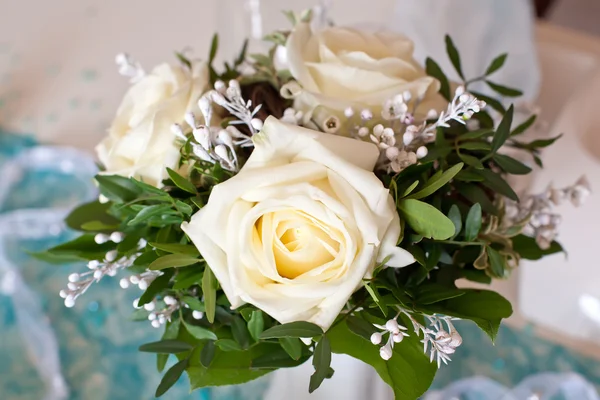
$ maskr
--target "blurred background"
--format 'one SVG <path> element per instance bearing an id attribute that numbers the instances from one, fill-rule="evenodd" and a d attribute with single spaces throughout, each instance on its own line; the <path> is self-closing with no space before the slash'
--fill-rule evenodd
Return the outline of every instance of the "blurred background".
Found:
<path id="1" fill-rule="evenodd" d="M 71 206 L 95 196 L 91 178 L 95 170 L 93 148 L 105 134 L 129 82 L 117 72 L 114 55 L 128 51 L 147 71 L 159 62 L 175 62 L 174 51 L 184 51 L 192 57 L 206 58 L 213 32 L 220 33 L 219 60 L 231 59 L 247 36 L 254 52 L 265 49 L 259 38 L 273 30 L 290 28 L 280 9 L 301 10 L 314 7 L 317 18 L 333 20 L 337 24 L 398 31 L 415 39 L 415 58 L 422 63 L 427 55 L 437 59 L 447 72 L 452 70 L 444 52 L 443 34 L 450 33 L 461 52 L 466 75 L 477 76 L 499 53 L 510 53 L 505 68 L 495 81 L 525 90 L 520 109 L 540 111 L 540 122 L 531 135 L 550 137 L 565 133 L 558 145 L 550 148 L 542 156 L 545 168 L 515 185 L 536 193 L 552 184 L 560 188 L 571 184 L 585 172 L 594 191 L 600 183 L 600 0 L 295 0 L 104 0 L 0 0 L 0 396 L 1 400 L 58 399 L 151 399 L 160 378 L 152 355 L 137 353 L 138 345 L 159 336 L 147 323 L 131 321 L 131 301 L 140 294 L 120 289 L 115 278 L 96 285 L 74 309 L 65 309 L 58 293 L 77 266 L 48 266 L 26 254 L 65 240 L 71 233 L 63 231 L 60 221 Z M 488 396 L 512 388 L 528 388 L 511 398 L 532 400 L 546 398 L 593 399 L 600 386 L 600 265 L 595 247 L 600 236 L 600 201 L 594 195 L 582 208 L 561 208 L 563 222 L 559 239 L 569 255 L 556 255 L 539 262 L 525 262 L 509 280 L 496 286 L 515 303 L 515 316 L 502 328 L 495 346 L 466 323 L 460 328 L 465 341 L 450 366 L 441 370 L 430 399 L 490 399 L 498 397 L 460 397 L 448 386 L 476 376 L 488 377 L 465 382 Z M 189 395 L 184 381 L 164 397 L 168 399 L 270 399 L 339 398 L 392 398 L 382 385 L 363 367 L 337 358 L 336 379 L 329 381 L 313 396 L 305 395 L 309 374 L 287 371 L 244 390 L 204 391 Z M 551 398 L 549 388 L 570 386 L 581 391 Z"/>

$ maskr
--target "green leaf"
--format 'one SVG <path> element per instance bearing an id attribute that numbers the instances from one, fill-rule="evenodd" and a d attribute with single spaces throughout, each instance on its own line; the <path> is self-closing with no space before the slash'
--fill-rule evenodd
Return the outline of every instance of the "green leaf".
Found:
<path id="1" fill-rule="evenodd" d="M 209 55 L 209 59 L 208 60 L 209 64 L 212 64 L 216 56 L 219 44 L 219 41 L 218 34 L 215 33 L 212 38 L 211 43 Z"/>
<path id="2" fill-rule="evenodd" d="M 483 181 L 484 178 L 477 174 L 471 170 L 463 170 L 457 174 L 455 178 L 457 180 L 465 182 L 479 182 Z"/>
<path id="3" fill-rule="evenodd" d="M 518 196 L 506 181 L 498 174 L 488 169 L 475 171 L 485 179 L 482 182 L 483 185 L 496 192 L 513 200 L 518 202 L 519 200 Z"/>
<path id="4" fill-rule="evenodd" d="M 414 189 L 418 186 L 419 182 L 418 180 L 414 182 L 403 192 L 403 193 L 401 197 L 402 198 L 407 196 L 414 191 Z"/>
<path id="5" fill-rule="evenodd" d="M 241 351 L 242 349 L 240 345 L 235 341 L 231 339 L 220 339 L 215 342 L 215 343 L 217 347 L 223 351 L 227 352 L 234 351 Z"/>
<path id="6" fill-rule="evenodd" d="M 449 211 L 448 216 L 449 219 L 451 220 L 455 227 L 455 231 L 451 239 L 457 236 L 461 232 L 462 228 L 462 217 L 459 209 L 457 205 L 453 204 Z"/>
<path id="7" fill-rule="evenodd" d="M 302 354 L 303 345 L 298 338 L 283 337 L 278 339 L 281 346 L 286 352 L 293 360 L 299 360 Z"/>
<path id="8" fill-rule="evenodd" d="M 440 284 L 434 283 L 428 283 L 426 284 L 420 285 L 416 291 L 416 296 L 415 303 L 426 305 L 435 303 L 457 297 L 464 295 L 465 291 L 452 287 L 447 287 Z"/>
<path id="9" fill-rule="evenodd" d="M 288 20 L 292 26 L 295 26 L 297 24 L 297 20 L 296 15 L 293 11 L 289 10 L 284 10 L 282 12 Z"/>
<path id="10" fill-rule="evenodd" d="M 307 351 L 297 359 L 292 359 L 285 350 L 280 347 L 271 351 L 271 352 L 252 359 L 251 364 L 251 368 L 264 369 L 285 368 L 295 367 L 304 363 L 310 357 L 310 353 Z"/>
<path id="11" fill-rule="evenodd" d="M 444 172 L 436 178 L 432 178 L 417 192 L 413 194 L 408 197 L 410 199 L 419 199 L 424 198 L 434 193 L 441 188 L 447 183 L 461 170 L 464 165 L 462 162 L 453 166 Z"/>
<path id="12" fill-rule="evenodd" d="M 234 62 L 234 66 L 239 66 L 245 61 L 248 47 L 249 41 L 248 39 L 245 39 L 243 43 L 242 47 L 238 56 L 235 60 Z"/>
<path id="13" fill-rule="evenodd" d="M 113 201 L 119 203 L 124 203 L 129 202 L 137 198 L 140 193 L 140 189 L 128 178 L 116 175 L 96 175 L 94 179 L 98 182 L 100 191 L 104 196 Z"/>
<path id="14" fill-rule="evenodd" d="M 193 349 L 193 346 L 186 342 L 175 340 L 168 339 L 170 340 L 163 340 L 156 342 L 148 343 L 140 346 L 138 351 L 145 352 L 155 353 L 170 354 L 176 354 L 185 352 Z"/>
<path id="15" fill-rule="evenodd" d="M 172 289 L 177 290 L 186 289 L 201 282 L 203 275 L 203 269 L 199 268 L 187 268 L 178 270 L 174 280 L 175 282 Z"/>
<path id="16" fill-rule="evenodd" d="M 451 98 L 450 93 L 450 85 L 448 79 L 438 64 L 431 58 L 426 58 L 426 71 L 427 75 L 431 76 L 437 79 L 440 83 L 440 88 L 439 92 L 446 100 L 450 101 Z"/>
<path id="17" fill-rule="evenodd" d="M 169 268 L 182 267 L 189 266 L 197 263 L 201 261 L 201 260 L 193 256 L 188 255 L 184 254 L 169 254 L 164 256 L 160 257 L 151 263 L 148 268 L 151 270 L 161 270 Z"/>
<path id="18" fill-rule="evenodd" d="M 128 223 L 129 226 L 145 223 L 150 219 L 156 216 L 162 216 L 172 211 L 171 205 L 161 204 L 154 205 L 146 206 L 131 220 Z"/>
<path id="19" fill-rule="evenodd" d="M 216 280 L 212 271 L 210 268 L 205 268 L 204 275 L 202 281 L 202 290 L 204 295 L 204 299 L 205 311 L 207 319 L 211 324 L 214 322 L 216 303 Z"/>
<path id="20" fill-rule="evenodd" d="M 487 69 L 485 73 L 486 76 L 490 75 L 499 70 L 504 64 L 507 58 L 508 54 L 504 53 L 495 58 L 490 64 Z"/>
<path id="21" fill-rule="evenodd" d="M 500 278 L 505 276 L 506 264 L 506 260 L 504 256 L 503 256 L 497 251 L 491 247 L 487 247 L 487 253 L 491 269 L 491 271 L 495 276 Z"/>
<path id="22" fill-rule="evenodd" d="M 471 166 L 474 168 L 479 169 L 483 169 L 484 167 L 481 161 L 477 158 L 473 156 L 461 153 L 458 153 L 459 158 L 466 164 Z"/>
<path id="23" fill-rule="evenodd" d="M 446 47 L 446 51 L 450 59 L 453 66 L 460 77 L 465 81 L 464 75 L 462 69 L 460 57 L 459 53 L 450 36 L 446 34 L 445 39 Z"/>
<path id="24" fill-rule="evenodd" d="M 459 193 L 467 199 L 472 203 L 479 203 L 483 211 L 490 214 L 495 215 L 497 214 L 497 210 L 493 203 L 489 198 L 483 189 L 473 184 L 469 184 L 467 185 L 462 185 L 456 189 L 458 193 Z"/>
<path id="25" fill-rule="evenodd" d="M 170 389 L 179 379 L 188 366 L 189 361 L 187 358 L 182 360 L 177 363 L 166 372 L 159 385 L 156 391 L 155 396 L 160 397 Z"/>
<path id="26" fill-rule="evenodd" d="M 250 338 L 248 330 L 245 322 L 241 318 L 236 316 L 232 319 L 231 326 L 233 336 L 236 342 L 238 342 L 243 349 L 247 348 L 249 344 Z"/>
<path id="27" fill-rule="evenodd" d="M 168 323 L 164 333 L 161 340 L 177 339 L 180 327 L 180 319 L 174 319 Z M 168 360 L 169 354 L 162 354 L 158 353 L 157 356 L 157 368 L 158 372 L 162 372 L 164 369 Z"/>
<path id="28" fill-rule="evenodd" d="M 350 315 L 346 319 L 346 323 L 349 330 L 353 333 L 361 337 L 370 342 L 371 335 L 376 332 L 375 327 L 364 319 L 359 317 Z"/>
<path id="29" fill-rule="evenodd" d="M 153 247 L 157 249 L 165 251 L 169 253 L 182 254 L 194 256 L 199 256 L 200 254 L 196 247 L 192 245 L 181 244 L 177 243 L 160 243 L 150 242 L 149 244 Z"/>
<path id="30" fill-rule="evenodd" d="M 523 235 L 519 235 L 512 238 L 513 250 L 517 252 L 523 259 L 534 260 L 539 260 L 545 256 L 565 251 L 557 241 L 553 241 L 548 249 L 541 249 L 534 238 Z"/>
<path id="31" fill-rule="evenodd" d="M 495 154 L 493 158 L 496 163 L 507 173 L 515 175 L 524 175 L 530 173 L 532 169 L 519 161 L 509 156 L 504 155 L 500 154 Z"/>
<path id="32" fill-rule="evenodd" d="M 111 205 L 108 203 L 103 204 L 98 201 L 91 202 L 83 204 L 77 207 L 66 217 L 65 222 L 68 227 L 75 230 L 87 230 L 112 232 L 117 230 L 120 221 L 107 213 Z M 90 224 L 96 224 L 93 226 Z"/>
<path id="33" fill-rule="evenodd" d="M 476 239 L 481 229 L 482 221 L 482 209 L 480 204 L 476 202 L 470 209 L 468 213 L 465 225 L 465 240 L 469 242 Z"/>
<path id="34" fill-rule="evenodd" d="M 508 318 L 512 313 L 512 307 L 509 301 L 497 293 L 491 291 L 472 289 L 462 289 L 465 293 L 461 296 L 428 306 L 422 308 L 427 312 L 437 312 L 451 316 L 470 320 L 474 322 L 494 341 L 497 334 L 500 323 L 503 318 Z"/>
<path id="35" fill-rule="evenodd" d="M 418 263 L 423 266 L 426 264 L 426 258 L 423 249 L 420 247 L 415 245 L 411 245 L 406 248 L 406 250 L 410 252 Z"/>
<path id="36" fill-rule="evenodd" d="M 396 400 L 414 400 L 420 397 L 430 386 L 437 370 L 436 364 L 429 362 L 428 358 L 423 352 L 423 347 L 416 335 L 412 334 L 394 346 L 393 355 L 390 360 L 384 362 L 379 353 L 379 347 L 367 344 L 359 337 L 350 331 L 345 320 L 330 329 L 327 334 L 330 340 L 332 351 L 339 354 L 345 354 L 362 361 L 372 366 L 383 380 L 392 388 Z"/>
<path id="37" fill-rule="evenodd" d="M 534 124 L 537 118 L 537 115 L 532 115 L 530 118 L 515 128 L 511 133 L 510 137 L 516 136 L 525 132 Z"/>
<path id="38" fill-rule="evenodd" d="M 488 136 L 494 133 L 494 129 L 485 128 L 484 129 L 480 129 L 462 134 L 456 138 L 460 141 L 464 140 L 477 139 L 486 136 Z"/>
<path id="39" fill-rule="evenodd" d="M 531 149 L 531 150 L 536 149 L 543 148 L 551 145 L 563 136 L 561 134 L 551 139 L 542 139 L 533 141 L 529 143 L 516 143 L 517 145 L 516 147 L 520 148 Z"/>
<path id="40" fill-rule="evenodd" d="M 259 341 L 260 335 L 264 329 L 264 319 L 262 311 L 258 310 L 252 311 L 252 315 L 248 323 L 248 330 L 250 334 L 255 341 Z"/>
<path id="41" fill-rule="evenodd" d="M 260 339 L 266 339 L 287 337 L 300 338 L 310 338 L 322 335 L 323 331 L 319 326 L 305 321 L 299 321 L 275 326 L 262 332 L 260 335 Z"/>
<path id="42" fill-rule="evenodd" d="M 170 178 L 177 187 L 187 192 L 195 195 L 197 192 L 196 188 L 190 181 L 179 174 L 175 171 L 167 167 L 167 172 Z"/>
<path id="43" fill-rule="evenodd" d="M 313 364 L 315 371 L 310 379 L 309 389 L 309 393 L 314 392 L 319 387 L 329 374 L 331 359 L 331 347 L 328 339 L 326 335 L 323 335 L 317 344 L 313 356 Z"/>
<path id="44" fill-rule="evenodd" d="M 209 368 L 215 355 L 216 347 L 214 342 L 213 341 L 209 341 L 209 342 L 205 344 L 201 352 L 200 357 L 200 361 L 203 366 L 207 368 Z"/>
<path id="45" fill-rule="evenodd" d="M 491 150 L 491 146 L 489 143 L 481 141 L 468 141 L 470 142 L 465 142 L 461 143 L 458 147 L 461 149 L 475 151 L 489 151 Z"/>
<path id="46" fill-rule="evenodd" d="M 502 146 L 510 136 L 510 130 L 513 118 L 514 111 L 514 107 L 511 105 L 502 119 L 496 131 L 492 140 L 492 153 L 496 153 Z"/>
<path id="47" fill-rule="evenodd" d="M 500 94 L 504 96 L 511 97 L 517 97 L 522 96 L 523 92 L 517 89 L 512 88 L 500 85 L 487 80 L 485 81 L 491 89 Z"/>
<path id="48" fill-rule="evenodd" d="M 462 272 L 463 277 L 471 281 L 486 284 L 490 284 L 492 280 L 490 276 L 485 273 L 485 271 L 479 270 L 463 269 Z"/>
<path id="49" fill-rule="evenodd" d="M 167 271 L 160 276 L 153 280 L 138 301 L 138 306 L 140 307 L 146 304 L 151 302 L 158 294 L 168 287 L 171 278 L 173 274 L 173 271 Z"/>
<path id="50" fill-rule="evenodd" d="M 478 92 L 472 92 L 472 93 L 477 99 L 485 101 L 487 105 L 501 114 L 505 114 L 506 110 L 501 102 L 494 98 L 483 94 Z M 475 116 L 477 116 L 481 114 L 482 113 L 476 113 Z M 493 123 L 492 121 L 492 125 L 493 127 Z"/>
<path id="51" fill-rule="evenodd" d="M 179 200 L 176 200 L 175 203 L 177 210 L 186 215 L 189 216 L 193 213 L 193 210 L 191 206 Z"/>
<path id="52" fill-rule="evenodd" d="M 179 52 L 175 52 L 175 55 L 178 60 L 189 69 L 191 70 L 192 69 L 192 65 L 190 61 L 186 56 Z"/>
<path id="53" fill-rule="evenodd" d="M 198 299 L 194 297 L 189 296 L 185 296 L 180 300 L 185 304 L 187 304 L 190 308 L 192 310 L 204 312 L 205 311 L 205 307 L 203 303 Z"/>
<path id="54" fill-rule="evenodd" d="M 438 240 L 446 240 L 454 234 L 455 227 L 451 220 L 446 217 L 443 213 L 428 203 L 413 199 L 404 199 L 399 202 L 399 210 L 408 225 L 412 227 L 415 232 L 427 238 L 432 238 Z"/>
<path id="55" fill-rule="evenodd" d="M 189 324 L 184 321 L 184 325 L 187 331 L 195 338 L 199 340 L 219 340 L 216 334 L 210 330 L 200 326 L 194 325 Z"/>

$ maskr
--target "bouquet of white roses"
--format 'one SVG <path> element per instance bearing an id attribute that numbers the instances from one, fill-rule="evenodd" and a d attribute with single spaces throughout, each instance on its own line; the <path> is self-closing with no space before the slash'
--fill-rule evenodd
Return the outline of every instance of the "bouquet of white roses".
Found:
<path id="1" fill-rule="evenodd" d="M 463 83 L 450 83 L 435 61 L 428 59 L 424 70 L 412 57 L 412 42 L 404 36 L 332 27 L 314 33 L 309 26 L 310 14 L 292 16 L 293 30 L 268 35 L 273 45 L 268 54 L 242 54 L 220 72 L 213 65 L 218 43 L 215 35 L 207 63 L 178 54 L 178 65 L 161 64 L 148 74 L 129 55 L 117 56 L 120 71 L 133 80 L 108 134 L 96 149 L 104 169 L 96 178 L 101 195 L 98 201 L 77 207 L 65 222 L 84 234 L 39 256 L 55 262 L 86 260 L 90 271 L 70 274 L 68 287 L 60 293 L 68 307 L 95 282 L 107 276 L 128 274 L 119 281 L 124 289 L 136 284 L 144 292 L 134 305 L 136 317 L 165 328 L 162 341 L 142 345 L 139 350 L 158 354 L 158 370 L 164 369 L 170 354 L 179 361 L 166 372 L 156 394 L 160 396 L 186 371 L 193 388 L 244 383 L 280 368 L 294 367 L 311 359 L 315 370 L 308 387 L 311 392 L 332 375 L 331 353 L 345 353 L 373 366 L 399 399 L 415 399 L 426 391 L 441 363 L 447 363 L 463 341 L 453 322 L 456 318 L 473 321 L 494 340 L 501 320 L 511 315 L 511 303 L 493 291 L 458 288 L 454 282 L 460 278 L 482 283 L 507 276 L 522 258 L 537 259 L 562 250 L 555 238 L 558 219 L 551 206 L 566 199 L 578 204 L 589 191 L 584 179 L 567 188 L 519 198 L 504 177 L 530 173 L 530 160 L 540 165 L 539 150 L 558 138 L 525 142 L 520 136 L 534 124 L 535 116 L 514 127 L 514 107 L 469 90 L 474 82 L 484 82 L 502 97 L 518 96 L 520 92 L 488 80 L 505 62 L 507 55 L 497 56 L 479 78 L 468 80 L 462 75 L 459 53 L 449 36 L 446 40 L 448 55 Z M 521 161 L 504 153 L 506 147 L 534 156 Z M 285 66 L 274 60 L 285 49 Z"/>

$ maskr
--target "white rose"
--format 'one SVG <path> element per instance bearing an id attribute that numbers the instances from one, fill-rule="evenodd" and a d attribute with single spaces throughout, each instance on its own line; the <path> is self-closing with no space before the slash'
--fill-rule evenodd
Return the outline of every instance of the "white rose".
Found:
<path id="1" fill-rule="evenodd" d="M 195 108 L 197 100 L 206 89 L 209 82 L 207 65 L 203 63 L 194 63 L 191 72 L 187 67 L 164 64 L 159 65 L 149 74 L 145 76 L 128 90 L 118 110 L 108 135 L 96 148 L 99 159 L 106 168 L 106 173 L 134 177 L 154 186 L 160 186 L 162 180 L 166 178 L 166 167 L 177 170 L 180 154 L 180 146 L 176 146 L 176 138 L 171 129 L 172 124 L 183 122 L 185 113 Z"/>
<path id="2" fill-rule="evenodd" d="M 220 283 L 233 309 L 250 302 L 282 323 L 294 321 L 310 321 L 327 330 L 352 294 L 361 287 L 362 280 L 369 277 L 377 263 L 389 258 L 385 264 L 392 267 L 403 267 L 415 261 L 411 254 L 396 246 L 401 230 L 395 205 L 388 191 L 372 171 L 379 154 L 375 145 L 343 137 L 325 134 L 285 124 L 270 116 L 260 133 L 254 138 L 255 150 L 239 174 L 213 188 L 207 205 L 194 215 L 189 223 L 181 226 L 199 250 Z"/>
<path id="3" fill-rule="evenodd" d="M 319 105 L 338 112 L 350 107 L 360 110 L 368 107 L 376 116 L 380 113 L 384 103 L 395 96 L 408 91 L 412 97 L 411 103 L 421 98 L 418 116 L 423 116 L 431 109 L 441 110 L 447 104 L 438 93 L 440 85 L 436 79 L 428 76 L 424 70 L 413 58 L 413 42 L 404 36 L 388 32 L 370 33 L 349 28 L 331 27 L 313 33 L 308 23 L 298 23 L 290 35 L 286 45 L 287 60 L 291 74 L 302 87 L 302 91 L 293 93 L 295 97 L 295 108 L 310 114 Z"/>

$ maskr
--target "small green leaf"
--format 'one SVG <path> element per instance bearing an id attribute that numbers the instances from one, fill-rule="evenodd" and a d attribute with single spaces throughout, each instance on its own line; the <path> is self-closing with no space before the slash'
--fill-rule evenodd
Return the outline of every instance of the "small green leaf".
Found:
<path id="1" fill-rule="evenodd" d="M 138 351 L 145 352 L 155 353 L 170 354 L 176 354 L 185 352 L 194 348 L 188 343 L 176 340 L 168 340 L 163 340 L 156 342 L 148 343 L 140 346 Z"/>
<path id="2" fill-rule="evenodd" d="M 451 220 L 446 217 L 441 211 L 429 204 L 415 199 L 404 199 L 399 202 L 399 210 L 408 225 L 412 227 L 415 232 L 427 238 L 432 238 L 438 240 L 446 240 L 454 234 L 455 228 Z"/>
<path id="3" fill-rule="evenodd" d="M 198 299 L 194 297 L 188 296 L 184 296 L 181 300 L 184 304 L 188 305 L 191 310 L 204 312 L 205 311 L 205 307 L 203 303 Z"/>
<path id="4" fill-rule="evenodd" d="M 460 57 L 459 53 L 450 36 L 446 34 L 445 38 L 446 46 L 446 51 L 451 61 L 451 62 L 459 76 L 465 81 L 464 75 L 462 69 Z"/>
<path id="5" fill-rule="evenodd" d="M 486 80 L 486 82 L 491 89 L 500 94 L 504 96 L 511 97 L 517 97 L 522 96 L 523 92 L 517 89 L 512 88 L 500 85 Z"/>
<path id="6" fill-rule="evenodd" d="M 448 216 L 449 219 L 451 220 L 455 227 L 455 232 L 451 239 L 457 236 L 461 232 L 462 228 L 462 217 L 459 209 L 457 205 L 453 204 L 449 211 Z"/>
<path id="7" fill-rule="evenodd" d="M 504 53 L 495 58 L 490 64 L 487 69 L 485 73 L 486 76 L 490 75 L 499 70 L 504 64 L 507 58 L 508 54 Z"/>
<path id="8" fill-rule="evenodd" d="M 166 372 L 159 385 L 154 396 L 159 397 L 165 393 L 177 382 L 187 367 L 189 362 L 187 358 L 180 361 L 174 365 Z"/>
<path id="9" fill-rule="evenodd" d="M 492 153 L 496 153 L 502 146 L 510 136 L 510 131 L 513 118 L 514 110 L 513 106 L 511 105 L 502 119 L 496 131 L 492 140 Z"/>
<path id="10" fill-rule="evenodd" d="M 500 154 L 495 154 L 493 158 L 496 163 L 507 173 L 515 175 L 524 175 L 530 173 L 532 169 L 519 161 L 509 156 L 504 155 Z"/>
<path id="11" fill-rule="evenodd" d="M 127 203 L 137 198 L 141 190 L 129 179 L 118 175 L 96 175 L 95 178 L 99 185 L 100 192 L 109 199 L 118 203 Z"/>
<path id="12" fill-rule="evenodd" d="M 192 69 L 192 65 L 190 61 L 186 56 L 179 52 L 175 52 L 175 55 L 178 60 L 189 69 L 191 70 Z"/>
<path id="13" fill-rule="evenodd" d="M 531 150 L 536 149 L 543 148 L 551 145 L 563 136 L 561 134 L 551 139 L 542 139 L 533 141 L 529 143 L 522 143 L 516 142 L 516 147 L 520 148 L 531 149 Z"/>
<path id="14" fill-rule="evenodd" d="M 231 339 L 220 339 L 215 342 L 215 345 L 220 349 L 225 352 L 237 351 L 241 351 L 242 349 L 240 345 L 235 341 Z"/>
<path id="15" fill-rule="evenodd" d="M 487 128 L 483 129 L 480 129 L 462 134 L 456 138 L 460 141 L 465 140 L 477 139 L 485 136 L 489 136 L 493 134 L 494 130 L 492 129 Z"/>
<path id="16" fill-rule="evenodd" d="M 292 26 L 295 26 L 297 24 L 297 20 L 296 15 L 293 11 L 289 10 L 284 10 L 282 12 L 288 20 Z"/>
<path id="17" fill-rule="evenodd" d="M 153 247 L 157 249 L 165 251 L 169 253 L 190 255 L 191 256 L 199 256 L 200 254 L 196 247 L 192 245 L 188 245 L 176 243 L 160 243 L 150 242 L 149 244 Z"/>
<path id="18" fill-rule="evenodd" d="M 189 216 L 193 213 L 193 210 L 191 206 L 179 200 L 176 200 L 175 203 L 177 210 L 186 215 Z"/>
<path id="19" fill-rule="evenodd" d="M 154 205 L 146 206 L 132 219 L 128 223 L 129 226 L 145 223 L 150 219 L 156 216 L 162 216 L 167 213 L 172 211 L 171 205 L 159 204 Z"/>
<path id="20" fill-rule="evenodd" d="M 164 333 L 161 340 L 176 339 L 178 336 L 180 325 L 180 319 L 174 319 L 168 323 Z M 169 354 L 157 354 L 157 368 L 158 372 L 162 372 L 164 369 L 168 360 Z"/>
<path id="21" fill-rule="evenodd" d="M 477 99 L 485 101 L 487 105 L 501 114 L 505 114 L 506 110 L 501 102 L 494 98 L 483 94 L 478 92 L 472 92 L 472 93 Z M 482 113 L 476 113 L 475 116 L 477 116 L 481 114 Z M 493 126 L 493 121 L 492 124 Z"/>
<path id="22" fill-rule="evenodd" d="M 210 268 L 205 268 L 204 275 L 202 281 L 202 289 L 204 296 L 204 303 L 207 320 L 211 323 L 215 322 L 214 321 L 216 305 L 216 281 L 213 273 Z"/>
<path id="23" fill-rule="evenodd" d="M 266 339 L 287 337 L 300 338 L 310 338 L 322 335 L 323 331 L 319 326 L 305 321 L 299 321 L 275 326 L 266 330 L 260 334 L 260 339 Z"/>
<path id="24" fill-rule="evenodd" d="M 251 367 L 254 369 L 265 369 L 288 368 L 297 366 L 305 362 L 310 357 L 310 353 L 307 351 L 296 360 L 292 359 L 285 350 L 280 347 L 271 350 L 271 351 L 261 356 L 253 358 L 251 361 Z"/>
<path id="25" fill-rule="evenodd" d="M 446 100 L 450 101 L 451 98 L 450 93 L 450 85 L 448 79 L 438 64 L 431 58 L 426 58 L 426 73 L 431 76 L 437 79 L 440 83 L 440 93 Z"/>
<path id="26" fill-rule="evenodd" d="M 287 337 L 283 337 L 278 339 L 281 346 L 286 352 L 293 360 L 299 360 L 302 354 L 302 350 L 303 346 L 299 338 L 295 338 Z"/>
<path id="27" fill-rule="evenodd" d="M 482 188 L 473 184 L 465 184 L 457 188 L 457 192 L 459 193 L 467 199 L 473 204 L 478 203 L 480 204 L 483 211 L 490 214 L 495 215 L 497 214 L 497 210 L 495 206 L 486 193 Z"/>
<path id="28" fill-rule="evenodd" d="M 170 178 L 177 187 L 187 192 L 195 195 L 197 192 L 196 188 L 190 181 L 179 174 L 175 171 L 167 167 L 167 172 Z"/>
<path id="29" fill-rule="evenodd" d="M 218 34 L 215 33 L 212 38 L 208 61 L 211 65 L 214 60 L 216 56 L 218 48 L 219 42 Z"/>
<path id="30" fill-rule="evenodd" d="M 418 186 L 419 182 L 420 181 L 415 181 L 405 190 L 401 197 L 402 198 L 407 196 L 411 193 L 412 193 L 414 189 Z"/>
<path id="31" fill-rule="evenodd" d="M 473 156 L 461 153 L 458 153 L 459 158 L 466 164 L 471 166 L 474 168 L 479 169 L 483 169 L 484 167 L 481 161 L 477 158 Z"/>
<path id="32" fill-rule="evenodd" d="M 482 222 L 482 209 L 480 204 L 476 202 L 470 209 L 468 213 L 465 225 L 465 240 L 470 242 L 476 239 L 478 235 L 481 228 Z"/>
<path id="33" fill-rule="evenodd" d="M 538 260 L 547 255 L 558 253 L 564 251 L 561 245 L 557 241 L 552 242 L 548 249 L 541 249 L 534 238 L 523 235 L 519 235 L 512 238 L 513 249 L 524 259 L 533 260 Z"/>
<path id="34" fill-rule="evenodd" d="M 173 274 L 173 271 L 167 271 L 160 276 L 153 280 L 138 301 L 138 306 L 140 307 L 146 304 L 151 302 L 158 294 L 168 287 L 171 278 Z"/>
<path id="35" fill-rule="evenodd" d="M 461 149 L 475 151 L 489 151 L 491 150 L 491 146 L 489 143 L 480 141 L 471 141 L 469 142 L 464 142 L 459 145 L 460 150 Z"/>
<path id="36" fill-rule="evenodd" d="M 262 311 L 258 310 L 252 311 L 252 315 L 248 323 L 248 330 L 250 334 L 255 341 L 259 341 L 260 335 L 264 329 L 264 320 Z"/>
<path id="37" fill-rule="evenodd" d="M 364 319 L 359 317 L 350 315 L 346 319 L 346 323 L 350 331 L 359 336 L 370 342 L 371 335 L 376 332 L 375 327 Z"/>
<path id="38" fill-rule="evenodd" d="M 199 340 L 217 340 L 218 338 L 215 333 L 206 328 L 194 325 L 189 324 L 184 321 L 184 325 L 187 331 L 195 338 Z"/>
<path id="39" fill-rule="evenodd" d="M 215 343 L 212 341 L 210 341 L 204 345 L 200 354 L 200 361 L 203 366 L 207 368 L 209 368 L 211 363 L 214 358 L 216 349 Z"/>
<path id="40" fill-rule="evenodd" d="M 151 263 L 148 268 L 151 270 L 161 270 L 169 268 L 182 267 L 189 266 L 197 263 L 201 261 L 201 260 L 193 256 L 188 255 L 184 254 L 171 254 L 160 257 Z"/>
<path id="41" fill-rule="evenodd" d="M 506 258 L 497 251 L 491 247 L 488 247 L 487 250 L 488 257 L 491 269 L 491 271 L 495 276 L 500 278 L 505 276 L 506 264 Z"/>
<path id="42" fill-rule="evenodd" d="M 249 340 L 250 338 L 248 330 L 245 322 L 241 318 L 236 316 L 232 319 L 231 326 L 233 336 L 236 342 L 238 342 L 243 349 L 247 348 L 249 344 Z"/>
<path id="43" fill-rule="evenodd" d="M 238 56 L 235 60 L 234 62 L 234 66 L 239 66 L 245 61 L 248 47 L 249 41 L 248 39 L 245 39 L 243 43 L 242 47 Z"/>
<path id="44" fill-rule="evenodd" d="M 462 162 L 453 166 L 444 172 L 436 178 L 431 178 L 418 192 L 413 194 L 408 197 L 410 199 L 419 199 L 424 198 L 434 193 L 441 188 L 447 183 L 461 170 L 464 165 Z"/>
<path id="45" fill-rule="evenodd" d="M 326 335 L 323 335 L 316 346 L 313 357 L 313 364 L 315 371 L 310 379 L 309 389 L 309 393 L 314 392 L 319 387 L 329 374 L 331 359 L 331 349 L 329 341 Z"/>
<path id="46" fill-rule="evenodd" d="M 442 301 L 457 297 L 464 295 L 464 291 L 456 288 L 446 287 L 442 285 L 435 283 L 427 283 L 419 286 L 416 292 L 416 297 L 415 301 L 419 304 L 426 305 L 433 304 Z"/>
<path id="47" fill-rule="evenodd" d="M 532 115 L 530 118 L 515 128 L 511 133 L 510 137 L 516 136 L 525 132 L 534 124 L 537 118 L 537 115 Z"/>
<path id="48" fill-rule="evenodd" d="M 410 252 L 418 263 L 423 266 L 425 266 L 426 262 L 426 258 L 423 249 L 420 247 L 415 245 L 411 245 L 406 248 L 406 250 Z"/>
<path id="49" fill-rule="evenodd" d="M 81 205 L 76 208 L 66 217 L 65 222 L 71 229 L 79 230 L 108 231 L 112 232 L 116 230 L 120 222 L 120 221 L 107 213 L 111 205 L 110 203 L 103 204 L 97 201 L 93 202 L 87 203 Z M 96 224 L 93 226 L 90 224 Z"/>
<path id="50" fill-rule="evenodd" d="M 187 289 L 196 284 L 200 284 L 203 276 L 203 269 L 199 268 L 187 268 L 185 269 L 178 269 L 174 281 L 173 289 L 176 290 Z"/>
<path id="51" fill-rule="evenodd" d="M 507 182 L 498 174 L 491 170 L 485 169 L 483 170 L 478 170 L 477 173 L 481 175 L 484 179 L 482 182 L 483 185 L 496 192 L 513 200 L 518 202 L 519 200 L 518 196 Z"/>
<path id="52" fill-rule="evenodd" d="M 463 170 L 457 174 L 455 178 L 457 180 L 465 182 L 479 182 L 483 181 L 484 178 L 477 174 L 471 170 Z"/>

